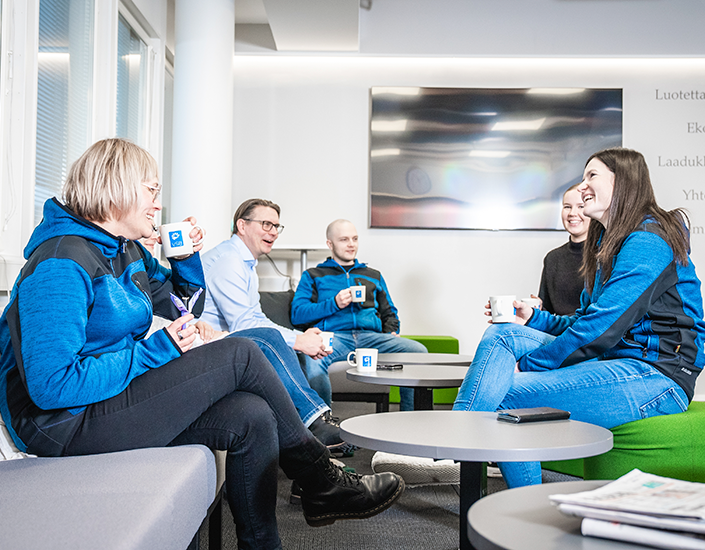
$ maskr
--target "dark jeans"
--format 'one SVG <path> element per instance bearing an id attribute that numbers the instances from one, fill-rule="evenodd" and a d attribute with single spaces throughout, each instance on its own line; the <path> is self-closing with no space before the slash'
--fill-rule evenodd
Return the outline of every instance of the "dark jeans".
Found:
<path id="1" fill-rule="evenodd" d="M 292 479 L 310 471 L 313 463 L 328 452 L 302 423 L 292 402 L 272 366 L 253 341 L 237 338 L 227 338 L 197 348 L 166 364 L 134 379 L 123 393 L 88 407 L 76 432 L 64 445 L 64 455 L 83 455 L 147 447 L 200 443 L 214 449 L 227 450 L 226 481 L 228 500 L 236 522 L 239 547 L 243 549 L 281 549 L 275 516 L 277 465 Z M 42 449 L 30 446 L 28 452 L 42 455 Z M 42 430 L 53 437 L 50 422 Z"/>

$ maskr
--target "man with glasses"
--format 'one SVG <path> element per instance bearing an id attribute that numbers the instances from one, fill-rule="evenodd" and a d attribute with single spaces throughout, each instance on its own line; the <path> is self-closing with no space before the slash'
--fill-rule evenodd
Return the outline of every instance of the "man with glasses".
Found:
<path id="1" fill-rule="evenodd" d="M 325 444 L 333 450 L 340 449 L 346 445 L 340 438 L 339 427 L 331 415 L 330 408 L 309 385 L 294 351 L 300 352 L 315 360 L 327 357 L 319 329 L 312 328 L 303 333 L 280 326 L 269 320 L 262 311 L 259 299 L 257 274 L 255 268 L 259 257 L 270 252 L 283 227 L 279 222 L 280 207 L 271 201 L 260 199 L 249 199 L 240 205 L 234 214 L 232 237 L 201 256 L 206 280 L 207 292 L 205 305 L 201 319 L 217 329 L 230 332 L 232 336 L 251 338 L 256 342 L 276 369 L 294 403 L 304 424 Z"/>

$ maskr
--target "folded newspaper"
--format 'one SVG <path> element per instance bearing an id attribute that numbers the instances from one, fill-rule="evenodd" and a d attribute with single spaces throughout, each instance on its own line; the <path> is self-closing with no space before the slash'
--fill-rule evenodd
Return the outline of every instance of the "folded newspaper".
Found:
<path id="1" fill-rule="evenodd" d="M 595 490 L 565 495 L 550 495 L 550 499 L 563 513 L 585 518 L 580 527 L 584 535 L 628 541 L 660 548 L 684 550 L 705 550 L 705 484 L 690 482 L 648 474 L 635 469 L 624 476 Z"/>

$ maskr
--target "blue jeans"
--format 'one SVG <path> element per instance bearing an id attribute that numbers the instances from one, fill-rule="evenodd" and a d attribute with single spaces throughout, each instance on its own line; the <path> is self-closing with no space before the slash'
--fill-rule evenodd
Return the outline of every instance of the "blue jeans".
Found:
<path id="1" fill-rule="evenodd" d="M 296 354 L 286 343 L 278 330 L 271 328 L 262 327 L 243 330 L 231 333 L 228 337 L 246 338 L 255 342 L 275 369 L 294 405 L 303 423 L 307 427 L 323 413 L 331 409 L 312 388 L 307 381 Z"/>
<path id="2" fill-rule="evenodd" d="M 549 371 L 514 373 L 518 359 L 536 349 L 553 341 L 555 337 L 521 325 L 509 323 L 493 325 L 485 332 L 454 404 L 453 410 L 482 411 L 494 411 L 501 409 L 547 406 L 570 411 L 572 419 L 610 428 L 647 417 L 684 412 L 688 406 L 687 396 L 679 385 L 647 363 L 634 359 L 593 360 Z M 513 463 L 498 464 L 509 488 L 541 483 L 541 471 L 539 462 Z"/>
<path id="3" fill-rule="evenodd" d="M 336 361 L 346 361 L 349 353 L 357 348 L 375 348 L 380 353 L 391 353 L 406 352 L 427 353 L 426 347 L 419 342 L 387 333 L 379 333 L 371 331 L 338 331 L 334 333 L 333 346 L 333 352 L 325 358 L 317 360 L 306 359 L 307 379 L 312 386 L 329 406 L 332 400 L 332 392 L 327 368 Z M 414 405 L 413 398 L 413 388 L 400 388 L 400 410 L 413 410 Z"/>

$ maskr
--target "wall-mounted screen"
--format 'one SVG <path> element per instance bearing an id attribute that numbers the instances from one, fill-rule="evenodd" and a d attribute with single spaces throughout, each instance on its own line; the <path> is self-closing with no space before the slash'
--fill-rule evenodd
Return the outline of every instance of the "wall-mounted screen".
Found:
<path id="1" fill-rule="evenodd" d="M 587 157 L 600 149 L 622 145 L 622 89 L 547 88 L 506 89 L 470 88 L 372 87 L 371 92 L 370 142 L 370 226 L 380 228 L 427 228 L 505 230 L 550 230 L 563 229 L 560 219 L 560 202 L 565 189 L 580 181 Z"/>

